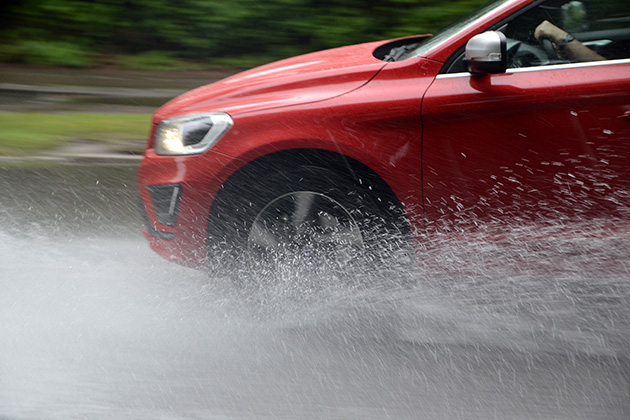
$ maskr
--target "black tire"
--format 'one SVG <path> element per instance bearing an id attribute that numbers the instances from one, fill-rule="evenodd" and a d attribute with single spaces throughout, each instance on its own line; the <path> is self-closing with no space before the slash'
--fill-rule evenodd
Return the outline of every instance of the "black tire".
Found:
<path id="1" fill-rule="evenodd" d="M 298 166 L 278 172 L 254 171 L 237 174 L 225 186 L 213 207 L 208 227 L 210 271 L 227 273 L 242 287 L 244 278 L 248 284 L 253 280 L 260 288 L 286 275 L 304 281 L 307 277 L 319 279 L 325 274 L 349 280 L 357 273 L 380 267 L 395 254 L 410 254 L 409 229 L 398 202 L 389 190 L 385 190 L 379 179 L 359 176 L 318 166 Z"/>

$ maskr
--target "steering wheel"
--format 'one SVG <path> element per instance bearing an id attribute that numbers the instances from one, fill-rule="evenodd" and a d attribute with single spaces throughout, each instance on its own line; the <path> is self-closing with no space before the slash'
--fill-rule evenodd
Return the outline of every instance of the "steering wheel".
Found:
<path id="1" fill-rule="evenodd" d="M 543 47 L 547 55 L 548 60 L 551 61 L 556 61 L 560 60 L 560 58 L 557 52 L 553 46 L 553 45 L 551 40 L 547 38 L 543 38 L 541 41 Z"/>

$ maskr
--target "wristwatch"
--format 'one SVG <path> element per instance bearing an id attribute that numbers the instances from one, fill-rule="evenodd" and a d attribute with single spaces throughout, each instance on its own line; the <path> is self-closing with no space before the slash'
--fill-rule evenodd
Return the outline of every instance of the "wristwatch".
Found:
<path id="1" fill-rule="evenodd" d="M 558 48 L 559 47 L 562 49 L 566 48 L 567 44 L 568 44 L 576 39 L 575 36 L 569 33 L 567 33 L 564 37 L 561 43 L 558 44 Z"/>

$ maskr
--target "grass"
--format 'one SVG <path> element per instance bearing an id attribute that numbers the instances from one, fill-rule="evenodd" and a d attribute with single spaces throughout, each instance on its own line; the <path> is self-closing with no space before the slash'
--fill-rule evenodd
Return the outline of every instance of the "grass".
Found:
<path id="1" fill-rule="evenodd" d="M 56 148 L 61 146 L 66 142 L 78 139 L 82 140 L 108 142 L 133 141 L 145 141 L 150 128 L 151 118 L 150 114 L 120 114 L 72 113 L 56 114 L 29 112 L 0 112 L 0 155 L 26 155 Z"/>

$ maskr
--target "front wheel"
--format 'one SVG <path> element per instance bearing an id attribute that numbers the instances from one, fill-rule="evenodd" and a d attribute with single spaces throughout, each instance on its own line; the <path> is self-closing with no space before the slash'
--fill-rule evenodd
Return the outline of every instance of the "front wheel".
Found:
<path id="1" fill-rule="evenodd" d="M 410 251 L 409 228 L 397 201 L 391 192 L 384 192 L 382 186 L 367 177 L 358 177 L 317 166 L 301 166 L 292 170 L 257 176 L 240 176 L 228 183 L 213 207 L 209 224 L 210 260 L 212 268 L 218 262 L 241 282 L 245 278 L 260 284 L 286 278 L 302 281 L 320 279 L 326 274 L 350 280 L 355 275 L 383 264 L 396 254 Z"/>

